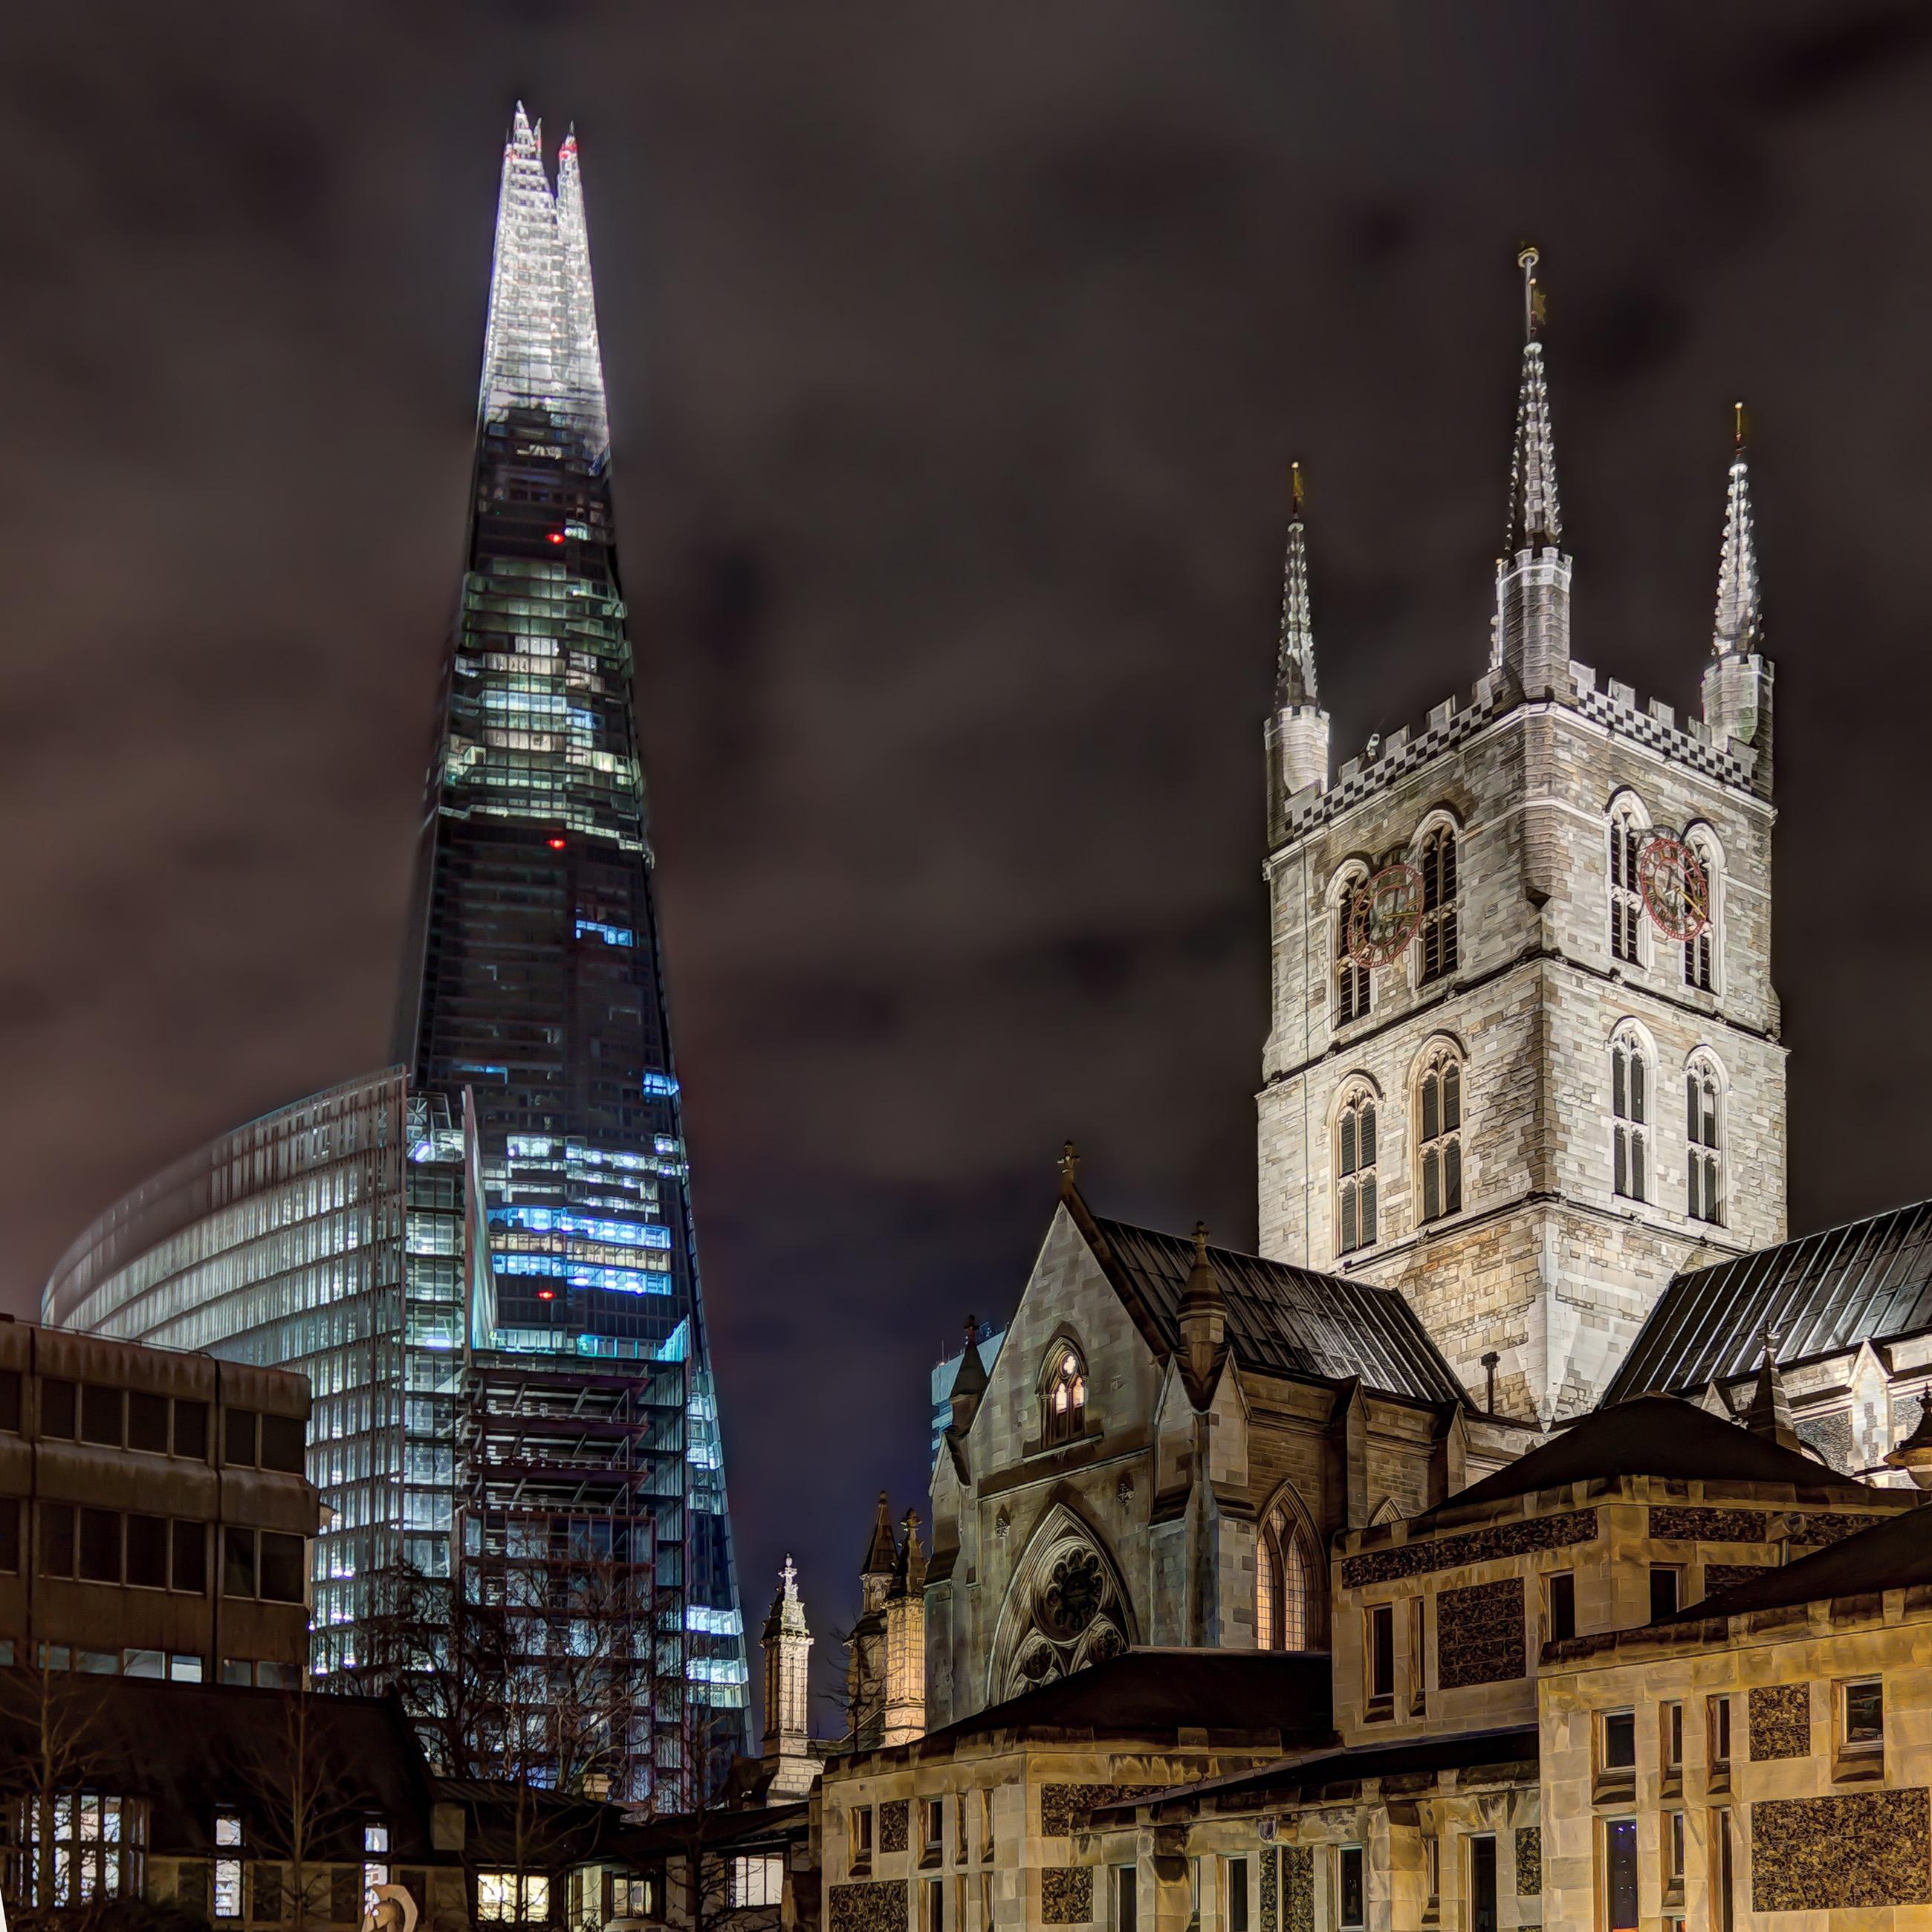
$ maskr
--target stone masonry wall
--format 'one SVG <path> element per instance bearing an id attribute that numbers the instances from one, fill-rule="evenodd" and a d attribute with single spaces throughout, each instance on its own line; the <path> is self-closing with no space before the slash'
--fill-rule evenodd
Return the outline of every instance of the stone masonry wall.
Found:
<path id="1" fill-rule="evenodd" d="M 1408 1292 L 1466 1382 L 1480 1392 L 1484 1350 L 1501 1351 L 1500 1405 L 1546 1420 L 1587 1405 L 1669 1276 L 1683 1267 L 1778 1240 L 1784 1234 L 1785 1073 L 1768 968 L 1771 813 L 1762 800 L 1568 708 L 1523 706 L 1342 810 L 1295 830 L 1271 860 L 1274 1012 L 1259 1103 L 1260 1244 L 1262 1252 L 1321 1268 L 1334 1266 L 1332 1116 L 1343 1082 L 1359 1073 L 1378 1089 L 1378 1243 L 1354 1264 Z M 1346 863 L 1408 856 L 1417 830 L 1438 808 L 1460 821 L 1459 970 L 1446 982 L 1418 987 L 1419 948 L 1375 975 L 1375 1010 L 1343 1028 L 1331 1028 L 1332 884 Z M 1682 950 L 1648 926 L 1639 962 L 1615 961 L 1609 951 L 1608 824 L 1611 802 L 1628 789 L 1659 827 L 1707 826 L 1721 852 L 1716 990 L 1684 987 Z M 1438 1036 L 1466 1054 L 1462 1214 L 1420 1230 L 1410 1114 L 1419 1059 Z M 1608 1036 L 1624 1018 L 1635 1018 L 1653 1042 L 1649 1200 L 1640 1205 L 1612 1195 Z M 1714 1052 L 1726 1074 L 1726 1226 L 1716 1229 L 1688 1219 L 1683 1068 L 1696 1048 Z M 1540 830 L 1532 853 L 1523 828 L 1532 813 Z"/>

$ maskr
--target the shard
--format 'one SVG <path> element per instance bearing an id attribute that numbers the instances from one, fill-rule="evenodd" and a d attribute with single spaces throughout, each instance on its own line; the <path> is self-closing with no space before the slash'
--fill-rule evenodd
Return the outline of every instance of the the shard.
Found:
<path id="1" fill-rule="evenodd" d="M 472 1383 L 458 1472 L 468 1471 L 465 1558 L 487 1570 L 563 1550 L 649 1570 L 659 1673 L 674 1667 L 712 1754 L 742 1745 L 746 1671 L 656 902 L 625 606 L 615 559 L 608 422 L 576 142 L 566 137 L 552 187 L 536 126 L 520 107 L 504 154 L 463 590 L 444 678 L 396 1055 L 418 1094 L 447 1098 L 454 1118 L 469 1107 L 482 1212 L 470 1317 Z M 698 1747 L 669 1685 L 653 1694 L 658 1767 Z"/>

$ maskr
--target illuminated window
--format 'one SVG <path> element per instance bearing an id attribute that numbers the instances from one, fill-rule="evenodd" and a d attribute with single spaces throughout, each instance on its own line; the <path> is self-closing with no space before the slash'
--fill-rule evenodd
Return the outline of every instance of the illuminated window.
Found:
<path id="1" fill-rule="evenodd" d="M 1055 1352 L 1042 1396 L 1042 1442 L 1048 1446 L 1076 1438 L 1084 1433 L 1087 1380 L 1084 1366 L 1073 1349 L 1063 1346 Z"/>
<path id="2" fill-rule="evenodd" d="M 1440 825 L 1424 839 L 1419 856 L 1423 880 L 1423 910 L 1418 939 L 1420 983 L 1426 985 L 1455 970 L 1459 962 L 1456 836 L 1452 827 Z"/>
<path id="3" fill-rule="evenodd" d="M 1322 1591 L 1309 1531 L 1298 1511 L 1285 1499 L 1268 1514 L 1257 1540 L 1256 1643 L 1262 1649 L 1298 1652 L 1318 1648 L 1322 1630 Z"/>
<path id="4" fill-rule="evenodd" d="M 242 1916 L 242 1862 L 238 1856 L 217 1856 L 213 1866 L 213 1914 L 218 1918 L 240 1918 Z M 218 1851 L 238 1851 L 243 1842 L 241 1820 L 237 1814 L 217 1813 L 214 1822 L 214 1842 Z"/>
<path id="5" fill-rule="evenodd" d="M 478 1873 L 477 1881 L 477 1917 L 480 1922 L 494 1924 L 544 1924 L 549 1918 L 549 1880 L 547 1876 L 500 1871 Z"/>
<path id="6" fill-rule="evenodd" d="M 1377 1238 L 1376 1108 L 1373 1094 L 1360 1086 L 1346 1096 L 1337 1120 L 1336 1161 L 1336 1252 L 1340 1256 L 1374 1244 Z"/>
<path id="7" fill-rule="evenodd" d="M 1454 1049 L 1444 1046 L 1434 1049 L 1426 1062 L 1416 1097 L 1416 1137 L 1422 1222 L 1427 1222 L 1460 1212 L 1462 1204 L 1462 1065 Z"/>
<path id="8" fill-rule="evenodd" d="M 729 1880 L 729 1904 L 733 1907 L 780 1905 L 782 1902 L 784 1861 L 782 1854 L 737 1855 L 732 1858 Z"/>
<path id="9" fill-rule="evenodd" d="M 8 1859 L 12 1881 L 9 1892 L 18 1905 L 74 1908 L 111 1898 L 139 1898 L 143 1889 L 147 1815 L 145 1802 L 116 1796 L 80 1793 L 59 1795 L 45 1807 L 30 1801 L 20 1804 L 16 1819 L 20 1850 Z M 51 1858 L 40 1856 L 42 1830 L 51 1826 Z M 50 1887 L 47 1898 L 39 1896 L 44 1881 Z"/>
<path id="10" fill-rule="evenodd" d="M 1614 1036 L 1611 1046 L 1614 1192 L 1639 1202 L 1648 1199 L 1649 1067 L 1642 1041 L 1633 1028 L 1625 1027 Z"/>

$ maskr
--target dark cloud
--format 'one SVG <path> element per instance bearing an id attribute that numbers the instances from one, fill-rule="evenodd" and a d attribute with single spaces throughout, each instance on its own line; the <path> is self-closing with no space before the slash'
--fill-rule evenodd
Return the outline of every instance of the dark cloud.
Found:
<path id="1" fill-rule="evenodd" d="M 1780 697 L 1778 973 L 1793 1049 L 1792 1216 L 1804 1226 L 1926 1192 L 1930 1047 L 1913 1021 L 1932 909 L 1917 861 L 1928 680 L 1916 562 L 1929 512 L 1922 320 L 1932 298 L 1932 35 L 1918 8 L 1778 4 L 1174 8 L 1147 0 L 940 8 L 300 4 L 12 10 L 0 27 L 0 106 L 14 140 L 0 326 L 0 820 L 8 826 L 0 955 L 0 1197 L 7 1300 L 24 1312 L 64 1242 L 118 1192 L 207 1135 L 381 1058 L 430 706 L 458 567 L 499 138 L 515 97 L 583 137 L 669 953 L 746 1589 L 755 1610 L 788 1546 L 826 1624 L 848 1609 L 872 1490 L 922 1484 L 926 1374 L 965 1313 L 1009 1308 L 1046 1217 L 1060 1138 L 1081 1141 L 1094 1198 L 1114 1212 L 1252 1238 L 1252 1094 L 1264 1017 L 1259 728 L 1269 684 L 1288 458 L 1309 465 L 1321 674 L 1344 753 L 1470 683 L 1482 668 L 1510 430 L 1520 240 L 1541 242 L 1580 657 L 1688 706 L 1707 645 L 1730 399 L 1756 405 L 1760 517 Z"/>

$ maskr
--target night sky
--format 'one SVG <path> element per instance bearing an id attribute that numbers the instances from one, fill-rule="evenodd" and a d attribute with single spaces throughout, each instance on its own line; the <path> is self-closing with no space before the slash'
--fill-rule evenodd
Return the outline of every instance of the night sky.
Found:
<path id="1" fill-rule="evenodd" d="M 10 184 L 0 208 L 0 1304 L 29 1314 L 50 1264 L 92 1214 L 166 1160 L 228 1126 L 382 1060 L 438 662 L 457 590 L 500 142 L 514 100 L 581 139 L 666 938 L 746 1606 L 754 1629 L 789 1547 L 822 1643 L 850 1613 L 872 1494 L 923 1502 L 927 1374 L 967 1312 L 1009 1312 L 1052 1204 L 1057 1148 L 1071 1134 L 1100 1210 L 1252 1242 L 1252 1099 L 1265 1022 L 1262 762 L 1290 457 L 1307 466 L 1318 655 L 1340 758 L 1481 674 L 1519 356 L 1518 244 L 1540 243 L 1578 658 L 1683 707 L 1708 654 L 1732 398 L 1750 400 L 1768 647 L 1779 668 L 1778 972 L 1792 1058 L 1791 1224 L 1798 1230 L 1932 1192 L 1932 1033 L 1921 1011 L 1932 916 L 1925 526 L 1931 516 L 1932 14 L 1912 5 L 1052 5 L 362 6 L 9 8 L 0 28 Z"/>

